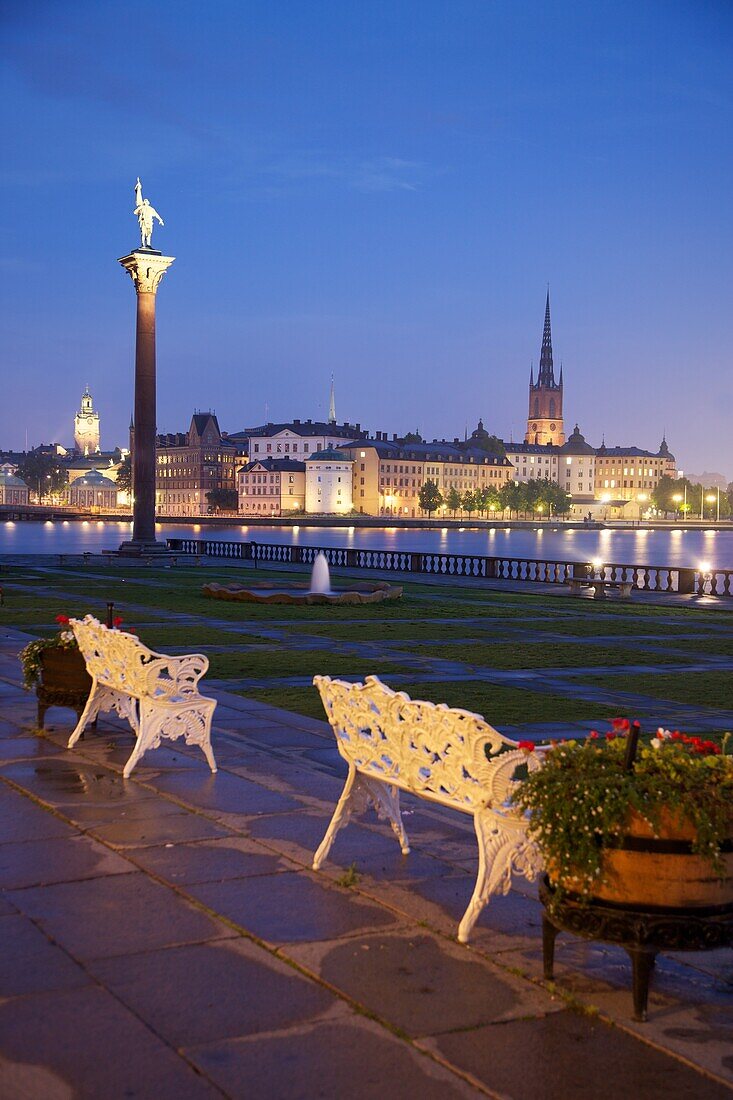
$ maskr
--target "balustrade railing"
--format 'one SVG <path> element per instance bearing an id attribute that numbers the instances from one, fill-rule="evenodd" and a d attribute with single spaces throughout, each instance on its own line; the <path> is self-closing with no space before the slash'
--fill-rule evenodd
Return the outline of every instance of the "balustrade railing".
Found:
<path id="1" fill-rule="evenodd" d="M 634 589 L 658 593 L 694 594 L 733 598 L 733 570 L 714 570 L 707 572 L 684 567 L 610 563 L 601 564 L 520 557 L 495 557 L 437 552 L 283 545 L 267 543 L 172 538 L 167 540 L 168 549 L 181 553 L 282 564 L 312 564 L 319 553 L 324 554 L 330 566 L 347 568 L 563 585 L 573 579 L 604 580 L 611 583 L 630 582 Z"/>

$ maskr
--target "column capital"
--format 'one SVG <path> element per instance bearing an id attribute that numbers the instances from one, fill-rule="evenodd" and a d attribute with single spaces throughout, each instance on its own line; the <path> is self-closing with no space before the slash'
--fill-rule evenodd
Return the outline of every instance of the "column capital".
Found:
<path id="1" fill-rule="evenodd" d="M 164 274 L 174 261 L 175 257 L 165 256 L 155 250 L 147 249 L 138 249 L 123 257 L 118 261 L 130 275 L 135 285 L 137 293 L 156 293 L 159 284 Z"/>

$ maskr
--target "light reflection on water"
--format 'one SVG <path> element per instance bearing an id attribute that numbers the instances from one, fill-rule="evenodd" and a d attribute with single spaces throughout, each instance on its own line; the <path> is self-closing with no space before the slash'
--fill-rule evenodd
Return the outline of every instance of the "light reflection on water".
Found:
<path id="1" fill-rule="evenodd" d="M 268 543 L 447 552 L 578 561 L 601 559 L 608 562 L 696 567 L 701 559 L 709 560 L 714 568 L 733 568 L 733 531 L 693 530 L 626 530 L 512 529 L 450 530 L 446 529 L 404 530 L 392 527 L 375 529 L 344 527 L 250 527 L 237 525 L 214 527 L 203 524 L 162 524 L 156 524 L 157 537 L 202 538 Z M 115 548 L 130 535 L 131 525 L 128 521 L 63 522 L 0 521 L 0 554 L 28 554 L 97 552 Z"/>

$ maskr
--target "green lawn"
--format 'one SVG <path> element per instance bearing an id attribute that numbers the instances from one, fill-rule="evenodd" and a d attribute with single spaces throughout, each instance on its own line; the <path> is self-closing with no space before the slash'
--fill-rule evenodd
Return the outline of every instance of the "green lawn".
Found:
<path id="1" fill-rule="evenodd" d="M 351 676 L 356 679 L 368 674 L 384 676 L 405 674 L 405 665 L 388 659 L 376 658 L 358 653 L 351 655 L 333 652 L 328 649 L 292 649 L 281 647 L 262 649 L 256 652 L 245 650 L 219 651 L 213 650 L 208 653 L 210 661 L 210 675 L 218 679 L 248 679 L 261 680 L 329 674 L 335 676 Z"/>
<path id="2" fill-rule="evenodd" d="M 504 670 L 521 669 L 600 667 L 611 665 L 655 664 L 660 663 L 675 664 L 684 658 L 668 655 L 663 652 L 652 653 L 633 646 L 621 647 L 611 647 L 583 644 L 530 642 L 512 643 L 498 642 L 494 644 L 472 643 L 463 647 L 459 642 L 442 646 L 424 645 L 419 646 L 419 656 L 430 656 L 453 660 L 460 660 L 472 666 Z"/>
<path id="3" fill-rule="evenodd" d="M 494 725 L 519 725 L 568 721 L 605 721 L 619 715 L 618 709 L 598 704 L 586 703 L 555 694 L 547 694 L 491 684 L 480 681 L 408 683 L 392 683 L 386 678 L 386 683 L 395 690 L 404 691 L 413 698 L 442 703 L 480 714 Z M 311 717 L 325 719 L 323 708 L 316 688 L 277 687 L 243 691 L 238 694 Z M 343 677 L 352 680 L 363 679 L 359 677 Z"/>
<path id="4" fill-rule="evenodd" d="M 628 692 L 700 707 L 729 711 L 733 710 L 733 671 L 707 671 L 690 673 L 667 673 L 631 674 L 621 677 L 601 674 L 593 678 L 592 683 L 612 691 Z M 580 677 L 578 681 L 583 682 L 586 678 Z"/>
<path id="5" fill-rule="evenodd" d="M 138 635 L 144 643 L 154 649 L 164 649 L 169 646 L 179 648 L 183 647 L 200 649 L 209 646 L 225 646 L 238 647 L 256 644 L 271 644 L 270 639 L 245 631 L 246 632 L 225 631 L 199 623 L 182 626 L 169 625 L 142 626 L 138 627 L 131 620 L 129 625 L 135 628 Z"/>
<path id="6" fill-rule="evenodd" d="M 666 607 L 646 608 L 637 601 L 599 603 L 562 596 L 522 595 L 456 585 L 405 583 L 402 601 L 357 607 L 312 607 L 266 606 L 207 599 L 201 587 L 210 581 L 243 583 L 250 579 L 303 579 L 305 572 L 229 567 L 144 568 L 116 563 L 109 567 L 95 563 L 87 568 L 2 569 L 6 605 L 0 608 L 0 624 L 44 635 L 54 630 L 56 613 L 84 616 L 89 611 L 104 619 L 107 599 L 114 601 L 116 611 L 153 649 L 203 651 L 210 657 L 212 678 L 261 682 L 270 686 L 242 693 L 321 719 L 321 705 L 314 688 L 282 686 L 282 679 L 324 673 L 356 680 L 371 672 L 412 695 L 482 713 L 496 724 L 517 725 L 550 722 L 599 721 L 615 716 L 616 709 L 573 698 L 580 683 L 615 692 L 633 692 L 668 702 L 671 715 L 678 703 L 733 710 L 733 674 L 726 672 L 676 673 L 669 666 L 706 654 L 733 657 L 733 614 Z M 482 681 L 474 668 L 556 670 L 563 686 L 550 694 Z M 427 663 L 439 657 L 462 663 L 472 680 L 440 680 Z M 630 676 L 624 666 L 637 663 L 660 665 L 659 672 Z M 575 669 L 590 666 L 620 669 L 592 676 L 574 676 Z M 268 623 L 282 634 L 282 644 L 258 633 Z M 432 677 L 428 684 L 414 681 L 418 669 Z M 360 642 L 369 642 L 372 654 L 358 651 Z M 318 649 L 316 639 L 334 643 Z M 589 640 L 607 636 L 609 641 L 597 644 Z M 176 621 L 175 613 L 186 615 L 183 622 Z M 344 653 L 344 642 L 355 652 Z"/>

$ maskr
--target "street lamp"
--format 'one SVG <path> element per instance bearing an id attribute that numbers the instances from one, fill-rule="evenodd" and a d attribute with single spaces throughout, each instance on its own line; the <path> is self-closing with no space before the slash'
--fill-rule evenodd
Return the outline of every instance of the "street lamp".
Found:
<path id="1" fill-rule="evenodd" d="M 707 581 L 711 579 L 711 563 L 708 561 L 701 561 L 698 566 L 700 577 L 698 592 L 699 595 L 704 595 L 705 586 Z"/>
<path id="2" fill-rule="evenodd" d="M 710 504 L 714 503 L 716 498 L 714 494 L 708 494 L 705 498 L 706 502 L 710 503 Z M 719 515 L 718 513 L 718 517 L 719 519 Z M 701 514 L 701 518 L 703 518 L 702 516 Z"/>

